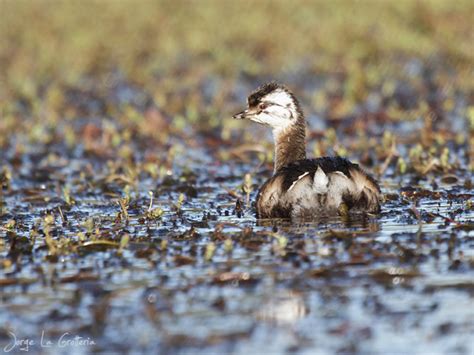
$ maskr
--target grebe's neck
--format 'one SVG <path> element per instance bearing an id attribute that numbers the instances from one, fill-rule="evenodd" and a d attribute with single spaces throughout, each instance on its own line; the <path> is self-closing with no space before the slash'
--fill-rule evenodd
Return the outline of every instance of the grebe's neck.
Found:
<path id="1" fill-rule="evenodd" d="M 297 122 L 288 127 L 275 129 L 273 131 L 274 139 L 275 143 L 274 172 L 275 173 L 287 165 L 293 162 L 304 159 L 306 158 L 305 135 L 305 130 L 306 130 L 304 117 L 299 117 Z"/>

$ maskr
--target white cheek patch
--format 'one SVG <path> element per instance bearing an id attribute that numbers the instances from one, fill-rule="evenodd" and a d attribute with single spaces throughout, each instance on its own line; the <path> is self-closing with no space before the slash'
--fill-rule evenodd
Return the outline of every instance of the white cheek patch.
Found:
<path id="1" fill-rule="evenodd" d="M 263 97 L 260 102 L 268 103 L 268 107 L 264 109 L 251 120 L 272 127 L 275 133 L 277 134 L 283 130 L 294 124 L 294 119 L 297 115 L 295 104 L 291 95 L 283 90 L 276 90 Z"/>
<path id="2" fill-rule="evenodd" d="M 278 136 L 281 132 L 287 131 L 285 130 L 292 125 L 292 122 L 288 119 L 270 115 L 265 115 L 265 123 L 272 128 L 273 132 Z"/>
<path id="3" fill-rule="evenodd" d="M 263 98 L 262 101 L 268 101 L 289 109 L 293 111 L 295 110 L 295 109 L 292 97 L 285 91 L 283 90 L 275 90 Z"/>
<path id="4" fill-rule="evenodd" d="M 273 105 L 264 110 L 262 114 L 266 116 L 271 126 L 275 128 L 277 127 L 284 128 L 292 124 L 291 119 L 291 112 L 287 109 L 279 106 Z"/>
<path id="5" fill-rule="evenodd" d="M 269 107 L 262 111 L 251 120 L 262 124 L 267 125 L 275 129 L 279 128 L 280 129 L 285 128 L 289 126 L 293 123 L 291 119 L 291 112 L 287 109 L 277 106 Z"/>

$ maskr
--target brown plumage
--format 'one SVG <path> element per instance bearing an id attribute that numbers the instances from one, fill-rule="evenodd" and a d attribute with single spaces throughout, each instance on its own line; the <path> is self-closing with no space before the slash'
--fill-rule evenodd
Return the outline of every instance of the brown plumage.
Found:
<path id="1" fill-rule="evenodd" d="M 377 182 L 362 170 L 358 165 L 340 157 L 325 157 L 313 159 L 306 159 L 305 146 L 305 119 L 299 103 L 295 96 L 284 86 L 274 83 L 270 83 L 262 86 L 251 94 L 248 99 L 248 109 L 234 116 L 234 118 L 247 119 L 272 127 L 275 143 L 275 154 L 274 175 L 261 188 L 258 194 L 256 204 L 258 218 L 288 218 L 311 217 L 330 214 L 343 213 L 349 210 L 376 213 L 380 210 L 381 193 Z"/>

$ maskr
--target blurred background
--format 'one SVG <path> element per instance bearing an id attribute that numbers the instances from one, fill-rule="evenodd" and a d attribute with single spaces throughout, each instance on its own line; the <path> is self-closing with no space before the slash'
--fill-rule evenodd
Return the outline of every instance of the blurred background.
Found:
<path id="1" fill-rule="evenodd" d="M 381 112 L 400 119 L 441 116 L 444 109 L 453 111 L 460 91 L 463 101 L 472 104 L 473 82 L 474 31 L 472 24 L 474 5 L 468 0 L 449 2 L 440 0 L 420 1 L 177 1 L 17 1 L 1 0 L 2 17 L 0 31 L 1 129 L 45 132 L 44 128 L 77 115 L 77 106 L 87 114 L 106 116 L 126 125 L 139 121 L 145 111 L 153 106 L 170 120 L 165 123 L 180 129 L 191 124 L 195 130 L 205 130 L 211 127 L 242 127 L 227 118 L 243 104 L 247 94 L 262 82 L 275 79 L 286 83 L 301 97 L 312 124 L 324 129 L 320 121 L 360 115 L 360 111 Z M 18 125 L 16 118 L 27 118 L 26 126 Z M 7 144 L 3 135 L 0 145 Z M 151 133 L 142 125 L 147 135 Z"/>
<path id="2" fill-rule="evenodd" d="M 121 77 L 143 87 L 151 87 L 164 79 L 167 87 L 189 88 L 203 80 L 216 80 L 220 88 L 230 85 L 239 76 L 280 78 L 289 73 L 305 72 L 320 75 L 344 76 L 347 86 L 343 94 L 363 100 L 369 88 L 391 74 L 397 73 L 407 61 L 414 58 L 423 63 L 431 63 L 456 72 L 460 79 L 459 88 L 468 88 L 473 58 L 473 31 L 471 21 L 474 14 L 474 5 L 468 0 L 449 2 L 440 0 L 422 1 L 201 1 L 34 1 L 16 1 L 2 0 L 0 4 L 2 13 L 0 32 L 0 48 L 2 96 L 31 95 L 58 85 L 80 86 L 88 78 L 103 79 L 107 85 L 107 76 L 119 73 Z M 219 101 L 226 91 L 222 89 L 215 93 L 214 100 Z"/>
<path id="3" fill-rule="evenodd" d="M 317 72 L 352 72 L 357 65 L 382 63 L 390 67 L 405 58 L 415 57 L 429 61 L 444 61 L 454 67 L 466 67 L 472 63 L 473 48 L 471 19 L 474 11 L 471 1 L 461 0 L 450 3 L 441 0 L 421 1 L 254 1 L 91 1 L 80 2 L 60 1 L 14 1 L 2 0 L 1 51 L 2 75 L 12 83 L 37 79 L 74 84 L 84 75 L 95 75 L 118 70 L 140 83 L 152 81 L 153 77 L 173 69 L 222 77 L 229 80 L 240 74 L 255 75 L 272 74 L 297 70 L 303 68 Z"/>

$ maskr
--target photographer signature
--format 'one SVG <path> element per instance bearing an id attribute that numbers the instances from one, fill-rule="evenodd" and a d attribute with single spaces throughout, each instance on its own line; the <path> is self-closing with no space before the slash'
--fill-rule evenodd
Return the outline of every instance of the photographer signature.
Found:
<path id="1" fill-rule="evenodd" d="M 60 348 L 73 347 L 87 347 L 97 345 L 91 338 L 87 337 L 82 337 L 77 335 L 73 335 L 67 332 L 62 334 L 61 336 L 55 339 L 46 337 L 43 329 L 39 343 L 37 340 L 25 337 L 26 338 L 21 338 L 17 337 L 15 333 L 10 331 L 8 334 L 10 338 L 10 342 L 2 349 L 6 353 L 16 350 L 17 351 L 23 351 L 27 352 L 31 349 L 37 346 L 44 348 L 49 348 L 56 347 Z"/>

